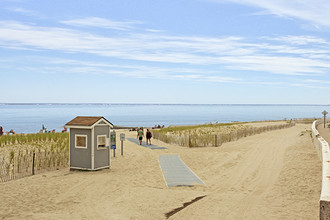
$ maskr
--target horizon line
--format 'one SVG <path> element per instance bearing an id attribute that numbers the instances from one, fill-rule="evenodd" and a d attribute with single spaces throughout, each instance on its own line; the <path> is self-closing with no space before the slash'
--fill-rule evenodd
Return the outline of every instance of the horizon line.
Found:
<path id="1" fill-rule="evenodd" d="M 303 105 L 310 106 L 330 106 L 330 104 L 310 104 L 302 103 L 298 104 L 298 103 L 294 104 L 276 103 L 112 103 L 100 102 L 96 103 L 90 102 L 81 102 L 77 103 L 63 102 L 10 102 L 6 103 L 6 102 L 1 103 L 0 101 L 0 105 L 283 105 L 283 106 L 287 105 L 298 106 L 298 105 L 305 106 Z"/>

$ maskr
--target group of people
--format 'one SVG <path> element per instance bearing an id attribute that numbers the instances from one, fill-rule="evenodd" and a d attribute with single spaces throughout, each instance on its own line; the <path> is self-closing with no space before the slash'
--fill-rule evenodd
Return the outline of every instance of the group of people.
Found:
<path id="1" fill-rule="evenodd" d="M 41 133 L 54 133 L 57 131 L 54 129 L 51 131 L 47 130 L 47 129 L 43 124 L 42 127 L 40 131 L 38 132 Z M 67 132 L 67 128 L 65 126 L 62 130 L 62 133 Z"/>
<path id="2" fill-rule="evenodd" d="M 143 127 L 139 127 L 141 128 L 137 130 L 137 137 L 139 140 L 140 145 L 142 145 L 142 142 L 144 135 Z M 150 129 L 147 129 L 146 134 L 146 143 L 148 146 L 148 142 L 150 146 L 151 144 L 152 133 L 148 130 Z"/>
<path id="3" fill-rule="evenodd" d="M 14 130 L 12 128 L 10 131 L 6 132 L 5 133 L 2 126 L 0 126 L 0 136 L 7 134 L 16 134 Z M 38 132 L 41 133 L 52 133 L 50 132 L 54 133 L 56 132 L 54 128 L 52 131 L 48 131 L 45 127 L 46 126 L 42 125 L 42 129 Z M 65 128 L 61 131 L 63 132 L 67 132 L 67 128 Z"/>
<path id="4" fill-rule="evenodd" d="M 1 136 L 5 134 L 3 130 L 3 128 L 4 127 L 0 126 L 0 136 Z M 9 132 L 5 132 L 8 134 L 15 134 L 15 132 L 12 128 Z"/>
<path id="5" fill-rule="evenodd" d="M 162 126 L 158 124 L 159 125 L 154 125 L 156 126 L 152 127 L 152 129 L 157 129 L 166 127 L 164 126 L 166 125 L 162 125 Z"/>

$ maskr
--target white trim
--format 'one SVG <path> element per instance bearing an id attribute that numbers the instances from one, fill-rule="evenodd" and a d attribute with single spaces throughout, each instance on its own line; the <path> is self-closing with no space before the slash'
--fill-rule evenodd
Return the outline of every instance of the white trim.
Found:
<path id="1" fill-rule="evenodd" d="M 106 166 L 102 167 L 94 169 L 87 168 L 75 167 L 70 167 L 70 169 L 85 170 L 93 171 L 107 168 L 110 168 L 110 166 Z"/>
<path id="2" fill-rule="evenodd" d="M 105 169 L 106 168 L 110 168 L 110 166 L 103 166 L 105 167 L 100 167 L 93 170 Z"/>
<path id="3" fill-rule="evenodd" d="M 109 139 L 109 146 L 107 147 L 108 151 L 108 155 L 109 167 L 111 166 L 111 154 L 110 156 L 111 152 L 110 146 L 111 148 L 110 144 L 111 146 L 110 142 L 111 132 L 111 128 L 109 128 L 109 135 L 108 133 L 109 137 L 108 135 Z"/>
<path id="4" fill-rule="evenodd" d="M 90 129 L 93 127 L 91 126 L 73 126 L 67 125 L 64 127 L 69 128 L 83 129 Z"/>
<path id="5" fill-rule="evenodd" d="M 69 166 L 71 166 L 71 130 L 69 130 Z"/>
<path id="6" fill-rule="evenodd" d="M 94 128 L 93 126 L 91 133 L 91 137 L 92 135 L 91 140 L 92 140 L 91 147 L 91 167 L 93 171 L 95 166 L 94 162 L 95 160 L 94 149 L 95 151 L 94 146 Z"/>
<path id="7" fill-rule="evenodd" d="M 70 165 L 70 169 L 74 169 L 85 170 L 92 170 L 88 168 L 75 167 L 71 167 Z"/>
<path id="8" fill-rule="evenodd" d="M 94 127 L 93 128 L 97 125 L 107 125 L 111 128 L 113 128 L 113 125 L 107 122 L 105 119 L 101 118 L 90 127 Z M 106 124 L 97 124 L 101 121 L 102 121 Z"/>
<path id="9" fill-rule="evenodd" d="M 86 129 L 91 129 L 95 127 L 97 125 L 107 125 L 111 128 L 115 127 L 105 119 L 104 118 L 100 118 L 99 120 L 94 123 L 94 124 L 90 126 L 76 125 L 65 125 L 66 128 L 71 128 Z M 102 120 L 105 124 L 99 124 Z"/>
<path id="10" fill-rule="evenodd" d="M 75 134 L 75 145 L 74 143 L 75 147 L 75 148 L 86 149 L 88 148 L 88 136 L 87 135 L 79 134 Z M 77 146 L 77 138 L 78 136 L 82 136 L 86 138 L 86 143 L 85 141 L 86 147 L 81 146 Z"/>
<path id="11" fill-rule="evenodd" d="M 103 150 L 107 149 L 106 146 L 106 141 L 107 135 L 97 135 L 97 150 Z M 105 137 L 105 143 L 104 147 L 99 147 L 98 137 L 99 138 L 100 137 Z"/>

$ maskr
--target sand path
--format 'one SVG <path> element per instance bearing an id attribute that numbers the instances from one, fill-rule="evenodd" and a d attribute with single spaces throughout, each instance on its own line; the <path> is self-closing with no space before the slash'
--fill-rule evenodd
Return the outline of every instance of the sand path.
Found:
<path id="1" fill-rule="evenodd" d="M 129 141 L 125 142 L 125 154 L 122 158 L 117 151 L 117 158 L 112 158 L 111 169 L 94 172 L 71 172 L 66 169 L 25 178 L 18 180 L 0 184 L 0 219 L 156 219 L 165 219 L 165 213 L 177 208 L 199 196 L 206 196 L 173 215 L 169 219 L 318 219 L 320 189 L 321 185 L 321 165 L 311 140 L 309 132 L 311 125 L 298 125 L 294 127 L 282 130 L 272 131 L 241 139 L 235 142 L 227 143 L 220 147 L 198 148 L 192 149 L 166 144 L 153 139 L 153 143 L 169 148 L 165 150 L 153 150 L 141 147 Z M 206 185 L 190 187 L 175 187 L 167 188 L 161 173 L 158 161 L 159 154 L 179 154 L 181 159 L 199 176 Z M 126 136 L 135 137 L 135 132 L 126 132 Z"/>
<path id="2" fill-rule="evenodd" d="M 174 219 L 179 219 L 189 214 L 194 219 L 241 219 L 318 219 L 318 203 L 321 179 L 321 164 L 311 143 L 309 133 L 305 131 L 310 129 L 309 125 L 297 125 L 296 127 L 288 129 L 269 132 L 235 142 L 229 143 L 223 146 L 221 151 L 210 154 L 206 154 L 204 160 L 209 161 L 208 166 L 208 176 L 200 174 L 200 176 L 208 186 L 212 189 L 208 196 L 178 213 Z M 199 211 L 206 209 L 213 211 L 200 213 L 199 215 Z M 217 162 L 216 157 L 223 159 Z M 189 166 L 193 169 L 197 169 L 197 167 Z"/>
<path id="3" fill-rule="evenodd" d="M 328 128 L 329 123 L 328 123 L 324 126 L 323 122 L 321 125 L 320 123 L 317 127 L 318 132 L 319 131 L 321 137 L 323 137 L 329 144 L 330 142 L 330 128 Z"/>

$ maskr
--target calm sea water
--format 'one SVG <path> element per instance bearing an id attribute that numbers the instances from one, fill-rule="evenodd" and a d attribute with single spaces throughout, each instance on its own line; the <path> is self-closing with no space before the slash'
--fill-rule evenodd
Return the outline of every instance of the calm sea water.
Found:
<path id="1" fill-rule="evenodd" d="M 72 119 L 77 116 L 103 116 L 114 124 L 121 126 L 153 126 L 158 124 L 167 126 L 172 125 L 183 125 L 196 124 L 215 123 L 216 121 L 220 123 L 236 121 L 249 121 L 276 120 L 296 118 L 305 118 L 322 117 L 321 111 L 325 110 L 330 112 L 330 105 L 224 105 L 197 105 L 141 104 L 0 104 L 0 124 L 6 132 L 12 129 L 18 133 L 34 133 L 39 131 L 43 124 L 49 130 L 56 129 L 56 131 L 61 131 L 63 125 Z"/>

